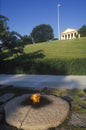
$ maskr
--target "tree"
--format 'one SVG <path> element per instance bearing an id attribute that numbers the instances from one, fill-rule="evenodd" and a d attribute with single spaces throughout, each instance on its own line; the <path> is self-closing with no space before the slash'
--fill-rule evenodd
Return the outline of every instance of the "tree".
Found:
<path id="1" fill-rule="evenodd" d="M 18 53 L 22 53 L 23 51 L 23 47 L 24 47 L 22 43 L 22 39 L 21 41 L 22 36 L 18 33 L 14 31 L 10 32 L 9 29 L 9 27 L 7 25 L 8 18 L 6 16 L 0 15 L 0 41 L 1 43 L 0 48 L 5 47 L 10 51 L 13 53 L 11 54 L 16 53 L 18 56 Z"/>
<path id="2" fill-rule="evenodd" d="M 36 43 L 43 42 L 50 40 L 54 38 L 53 31 L 52 27 L 50 25 L 46 24 L 42 24 L 38 26 L 37 26 L 34 28 L 33 29 L 31 34 L 31 38 L 32 37 L 34 42 Z"/>
<path id="3" fill-rule="evenodd" d="M 0 15 L 0 35 L 4 32 L 8 30 L 9 29 L 7 25 L 7 21 L 9 20 L 6 16 L 2 15 Z"/>
<path id="4" fill-rule="evenodd" d="M 85 37 L 86 35 L 86 25 L 84 25 L 79 29 L 79 33 L 81 37 Z"/>
<path id="5" fill-rule="evenodd" d="M 24 35 L 22 38 L 22 41 L 24 45 L 31 44 L 32 44 L 32 41 L 31 36 Z"/>
<path id="6" fill-rule="evenodd" d="M 23 51 L 23 47 L 24 47 L 22 43 L 21 36 L 20 34 L 14 31 L 10 32 L 7 32 L 3 40 L 4 47 L 5 47 L 13 54 L 14 53 L 18 55 L 18 53 L 22 53 Z"/>
<path id="7" fill-rule="evenodd" d="M 9 20 L 6 16 L 2 15 L 0 15 L 0 53 L 2 51 L 3 45 L 3 39 L 5 39 L 6 34 L 8 30 L 9 29 L 7 25 L 7 21 Z"/>

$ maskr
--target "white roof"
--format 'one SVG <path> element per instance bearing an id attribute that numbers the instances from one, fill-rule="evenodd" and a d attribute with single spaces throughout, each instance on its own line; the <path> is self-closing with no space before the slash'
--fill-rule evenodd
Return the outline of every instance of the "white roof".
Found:
<path id="1" fill-rule="evenodd" d="M 77 31 L 76 29 L 68 28 L 66 30 L 61 33 L 65 33 L 74 32 L 78 32 Z"/>

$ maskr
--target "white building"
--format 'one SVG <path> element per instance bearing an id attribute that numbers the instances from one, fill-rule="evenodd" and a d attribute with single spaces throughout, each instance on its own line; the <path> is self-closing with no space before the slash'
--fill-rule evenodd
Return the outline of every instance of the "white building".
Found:
<path id="1" fill-rule="evenodd" d="M 78 35 L 78 30 L 70 28 L 67 28 L 66 30 L 61 33 L 61 40 L 72 39 L 76 38 L 77 36 L 80 37 L 79 33 Z"/>

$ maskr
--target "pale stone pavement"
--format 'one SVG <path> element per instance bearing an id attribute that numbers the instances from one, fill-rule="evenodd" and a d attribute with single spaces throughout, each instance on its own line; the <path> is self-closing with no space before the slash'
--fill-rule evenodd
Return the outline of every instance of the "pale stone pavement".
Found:
<path id="1" fill-rule="evenodd" d="M 28 87 L 36 88 L 40 88 L 40 89 L 44 87 L 55 88 L 70 88 L 70 89 L 74 88 L 78 88 L 82 89 L 86 88 L 86 78 L 85 74 L 84 76 L 74 76 L 72 75 L 68 76 L 64 76 L 48 75 L 27 75 L 21 74 L 17 75 L 13 74 L 15 75 L 10 75 L 0 74 L 0 85 L 13 85 L 19 87 L 23 87 L 30 88 Z"/>

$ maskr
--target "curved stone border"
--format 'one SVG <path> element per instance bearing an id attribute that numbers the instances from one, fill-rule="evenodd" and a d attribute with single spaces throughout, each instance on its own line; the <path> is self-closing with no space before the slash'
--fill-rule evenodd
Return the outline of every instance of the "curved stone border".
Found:
<path id="1" fill-rule="evenodd" d="M 5 105 L 6 118 L 6 122 L 10 125 L 26 130 L 45 130 L 52 127 L 55 127 L 62 123 L 66 118 L 69 112 L 69 104 L 65 101 L 62 99 L 61 98 L 49 95 L 43 95 L 42 99 L 44 97 L 45 101 L 45 103 L 47 99 L 47 103 L 42 104 L 44 105 L 37 107 L 33 107 L 36 106 L 31 104 L 26 103 L 28 104 L 23 104 L 21 103 L 28 99 L 29 102 L 29 96 L 31 95 L 27 94 L 22 95 L 24 96 L 20 96 L 15 98 L 9 102 Z"/>

